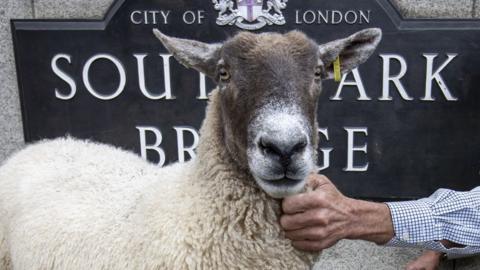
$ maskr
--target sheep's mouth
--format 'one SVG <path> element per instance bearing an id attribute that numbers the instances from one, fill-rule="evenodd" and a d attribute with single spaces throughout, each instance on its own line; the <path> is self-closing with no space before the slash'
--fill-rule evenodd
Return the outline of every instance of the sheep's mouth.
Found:
<path id="1" fill-rule="evenodd" d="M 274 198 L 281 199 L 299 193 L 303 190 L 305 183 L 304 179 L 300 180 L 291 178 L 284 176 L 284 177 L 272 180 L 268 180 L 257 177 L 255 177 L 257 184 L 269 195 Z"/>
<path id="2" fill-rule="evenodd" d="M 272 180 L 268 180 L 262 179 L 264 182 L 269 184 L 270 185 L 274 185 L 280 187 L 292 187 L 297 185 L 303 182 L 302 179 L 294 179 L 287 177 L 283 177 L 283 178 Z"/>

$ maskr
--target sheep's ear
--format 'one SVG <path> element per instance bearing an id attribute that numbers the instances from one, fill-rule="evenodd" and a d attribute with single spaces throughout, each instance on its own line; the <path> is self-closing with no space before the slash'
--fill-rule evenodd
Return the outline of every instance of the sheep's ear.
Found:
<path id="1" fill-rule="evenodd" d="M 216 66 L 220 58 L 220 52 L 223 44 L 208 44 L 193 40 L 183 39 L 166 36 L 157 29 L 152 30 L 155 35 L 169 52 L 175 57 L 175 59 L 188 68 L 193 68 L 211 77 L 215 77 Z"/>
<path id="2" fill-rule="evenodd" d="M 382 33 L 381 29 L 375 28 L 370 28 L 358 32 L 346 38 L 333 41 L 319 46 L 319 57 L 325 68 L 324 73 L 324 79 L 330 79 L 334 77 L 334 61 L 340 56 L 341 72 L 342 76 L 366 61 L 372 54 L 374 52 L 382 37 Z"/>

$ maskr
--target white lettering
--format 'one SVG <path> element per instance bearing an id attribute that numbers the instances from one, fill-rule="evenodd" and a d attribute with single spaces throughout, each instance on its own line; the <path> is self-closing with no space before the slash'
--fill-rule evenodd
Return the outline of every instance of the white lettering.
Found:
<path id="1" fill-rule="evenodd" d="M 133 24 L 138 25 L 142 24 L 147 25 L 152 25 L 150 24 L 156 25 L 161 23 L 164 24 L 168 24 L 168 17 L 170 14 L 171 10 L 136 10 L 130 13 L 130 20 Z"/>
<path id="2" fill-rule="evenodd" d="M 299 10 L 295 10 L 295 14 L 296 18 L 295 22 L 296 24 L 300 24 L 303 22 L 300 21 L 299 14 Z"/>
<path id="3" fill-rule="evenodd" d="M 349 73 L 343 75 L 342 79 L 337 89 L 337 91 L 334 97 L 330 98 L 332 100 L 336 100 L 340 101 L 342 100 L 341 96 L 341 92 L 342 92 L 344 86 L 356 86 L 358 90 L 359 94 L 359 96 L 356 100 L 362 101 L 366 101 L 371 100 L 371 98 L 367 96 L 365 88 L 361 77 L 358 69 L 356 68 L 351 71 L 354 77 L 354 81 L 347 81 L 346 79 Z"/>
<path id="4" fill-rule="evenodd" d="M 162 10 L 161 13 L 161 14 L 163 18 L 163 22 L 164 24 L 168 24 L 168 18 L 171 12 L 171 10 L 166 11 L 166 12 Z"/>
<path id="5" fill-rule="evenodd" d="M 324 11 L 326 12 L 318 11 L 319 20 L 318 22 L 319 24 L 322 23 L 328 24 L 329 22 L 329 10 Z"/>
<path id="6" fill-rule="evenodd" d="M 206 78 L 205 74 L 201 73 L 199 73 L 200 75 L 200 83 L 199 81 L 200 87 L 200 94 L 197 98 L 197 99 L 202 100 L 208 100 L 206 85 Z"/>
<path id="7" fill-rule="evenodd" d="M 178 155 L 178 159 L 180 163 L 184 163 L 186 161 L 185 158 L 185 153 L 188 153 L 191 158 L 195 158 L 196 155 L 194 150 L 197 148 L 199 141 L 199 137 L 198 133 L 194 128 L 188 127 L 174 127 L 175 130 L 177 134 L 177 143 Z M 185 146 L 184 135 L 185 132 L 189 132 L 193 137 L 193 142 L 191 146 L 187 147 Z"/>
<path id="8" fill-rule="evenodd" d="M 351 10 L 349 11 L 347 11 L 344 16 L 346 24 L 355 24 L 358 20 L 358 15 L 355 11 Z"/>
<path id="9" fill-rule="evenodd" d="M 347 157 L 347 167 L 343 169 L 345 170 L 343 171 L 358 172 L 363 172 L 368 170 L 369 165 L 368 161 L 365 165 L 361 166 L 354 166 L 354 153 L 357 152 L 362 152 L 366 154 L 367 152 L 367 143 L 362 146 L 354 146 L 354 143 L 355 133 L 362 133 L 368 136 L 368 130 L 365 126 L 361 128 L 345 128 L 348 134 L 348 141 L 347 148 L 348 146 Z"/>
<path id="10" fill-rule="evenodd" d="M 382 97 L 379 98 L 380 101 L 390 101 L 394 99 L 390 95 L 390 82 L 393 82 L 399 93 L 401 97 L 405 100 L 413 100 L 413 98 L 409 96 L 400 80 L 407 72 L 407 64 L 405 60 L 402 56 L 394 54 L 381 54 L 380 56 L 383 60 L 383 74 L 382 93 Z M 396 75 L 390 75 L 391 60 L 397 60 L 400 64 L 400 72 Z"/>
<path id="11" fill-rule="evenodd" d="M 459 54 L 447 54 L 448 59 L 434 72 L 433 69 L 434 60 L 439 54 L 422 54 L 427 60 L 426 80 L 425 93 L 425 97 L 421 98 L 421 100 L 426 101 L 433 101 L 435 100 L 432 95 L 432 81 L 435 80 L 447 101 L 457 101 L 458 99 L 451 94 L 449 89 L 440 73 L 444 69 L 448 66 L 447 65 Z"/>
<path id="12" fill-rule="evenodd" d="M 189 25 L 193 24 L 197 21 L 197 17 L 194 11 L 189 10 L 189 11 L 184 12 L 183 17 L 183 19 L 184 23 Z"/>
<path id="13" fill-rule="evenodd" d="M 198 24 L 202 24 L 203 23 L 203 19 L 205 19 L 205 12 L 204 10 L 200 10 L 198 11 L 197 12 Z"/>
<path id="14" fill-rule="evenodd" d="M 344 23 L 352 25 L 355 24 L 359 24 L 370 23 L 371 10 L 350 10 L 346 11 L 334 10 L 300 10 L 296 9 L 295 12 L 295 24 L 332 24 L 334 25 Z"/>
<path id="15" fill-rule="evenodd" d="M 165 153 L 163 149 L 159 147 L 162 142 L 163 139 L 160 130 L 154 127 L 136 127 L 139 132 L 140 142 L 140 148 L 141 156 L 144 160 L 148 160 L 147 152 L 148 150 L 152 150 L 156 152 L 159 156 L 159 160 L 157 164 L 160 166 L 164 165 L 166 160 Z M 152 132 L 155 137 L 155 143 L 150 145 L 147 145 L 146 138 L 147 131 L 148 132 Z"/>
<path id="16" fill-rule="evenodd" d="M 132 12 L 130 17 L 131 21 L 133 24 L 137 24 L 137 25 L 142 23 L 142 19 L 138 19 L 139 14 L 141 17 L 142 13 L 141 15 L 142 12 L 137 10 Z"/>
<path id="17" fill-rule="evenodd" d="M 334 24 L 340 24 L 343 20 L 343 13 L 337 10 L 333 10 L 331 13 L 331 23 Z"/>
<path id="18" fill-rule="evenodd" d="M 330 154 L 333 150 L 333 148 L 320 148 L 320 150 L 322 153 L 322 157 L 323 163 L 318 169 L 318 171 L 321 171 L 326 169 L 330 167 Z M 326 128 L 319 128 L 318 131 L 320 133 L 325 137 L 327 141 L 329 140 L 328 129 Z"/>
<path id="19" fill-rule="evenodd" d="M 172 95 L 171 87 L 170 68 L 170 59 L 172 55 L 166 54 L 160 54 L 163 60 L 164 76 L 164 84 L 165 92 L 161 94 L 155 95 L 148 90 L 146 86 L 144 60 L 148 54 L 134 54 L 134 56 L 137 60 L 138 74 L 139 82 L 139 86 L 142 93 L 148 98 L 152 100 L 157 100 L 165 98 L 166 100 L 170 100 L 175 99 Z"/>
<path id="20" fill-rule="evenodd" d="M 368 25 L 370 22 L 370 20 L 371 10 L 368 10 L 366 15 L 363 10 L 361 10 L 359 11 L 360 15 L 360 19 L 359 24 L 363 24 L 365 21 Z"/>
<path id="21" fill-rule="evenodd" d="M 303 17 L 303 21 L 307 24 L 312 24 L 316 21 L 316 17 L 314 12 L 310 10 L 306 10 L 308 11 L 304 12 Z"/>
<path id="22" fill-rule="evenodd" d="M 158 16 L 160 12 L 155 10 L 153 11 L 149 11 L 150 15 L 151 13 L 152 22 L 153 24 L 157 24 L 157 16 Z"/>
<path id="23" fill-rule="evenodd" d="M 90 58 L 85 65 L 83 69 L 83 81 L 87 90 L 94 96 L 99 99 L 106 100 L 110 100 L 115 98 L 120 95 L 123 91 L 125 87 L 126 83 L 126 73 L 125 69 L 122 64 L 118 59 L 113 56 L 106 54 L 99 54 Z M 119 86 L 114 92 L 113 94 L 109 95 L 104 95 L 100 94 L 95 90 L 91 84 L 89 76 L 90 69 L 92 64 L 99 59 L 105 59 L 111 61 L 115 65 L 120 76 Z"/>
<path id="24" fill-rule="evenodd" d="M 65 95 L 61 93 L 60 92 L 56 87 L 55 90 L 55 95 L 58 99 L 67 100 L 68 100 L 74 97 L 76 93 L 77 87 L 75 82 L 73 78 L 63 71 L 58 67 L 57 63 L 59 59 L 65 59 L 70 65 L 71 63 L 71 56 L 66 54 L 58 54 L 52 59 L 51 63 L 51 67 L 54 73 L 60 78 L 67 83 L 70 87 L 70 91 L 69 93 Z"/>

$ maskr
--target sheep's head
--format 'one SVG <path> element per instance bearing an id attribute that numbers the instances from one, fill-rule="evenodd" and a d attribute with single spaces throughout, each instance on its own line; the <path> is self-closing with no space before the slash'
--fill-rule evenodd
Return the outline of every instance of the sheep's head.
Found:
<path id="1" fill-rule="evenodd" d="M 300 32 L 294 31 L 284 34 L 270 33 L 254 34 L 246 32 L 240 33 L 221 44 L 208 44 L 197 41 L 168 37 L 156 30 L 155 34 L 178 61 L 188 67 L 192 67 L 214 79 L 218 85 L 221 101 L 224 142 L 231 156 L 241 167 L 248 169 L 259 186 L 272 197 L 280 198 L 300 192 L 304 188 L 306 175 L 316 170 L 317 129 L 316 114 L 317 100 L 322 88 L 320 83 L 324 79 L 331 79 L 334 75 L 333 63 L 338 56 L 341 60 L 341 70 L 344 74 L 367 60 L 373 52 L 381 39 L 381 31 L 377 29 L 366 29 L 346 38 L 319 45 Z"/>

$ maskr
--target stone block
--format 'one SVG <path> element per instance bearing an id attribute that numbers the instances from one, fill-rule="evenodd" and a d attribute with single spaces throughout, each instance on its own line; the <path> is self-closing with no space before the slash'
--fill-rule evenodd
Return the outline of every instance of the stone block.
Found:
<path id="1" fill-rule="evenodd" d="M 480 256 L 476 256 L 476 257 L 467 258 L 463 259 L 458 259 L 456 262 L 456 266 L 455 270 L 476 270 L 480 269 Z"/>
<path id="2" fill-rule="evenodd" d="M 0 80 L 2 83 L 2 89 L 0 93 L 0 161 L 2 161 L 13 152 L 18 149 L 23 145 L 23 130 L 21 120 L 20 104 L 13 47 L 10 23 L 10 19 L 21 18 L 32 18 L 32 8 L 30 0 L 3 0 L 0 6 L 0 64 Z"/>
<path id="3" fill-rule="evenodd" d="M 113 1 L 111 0 L 64 0 L 60 1 L 56 0 L 33 0 L 34 4 L 35 16 L 37 18 L 67 18 L 90 19 L 98 19 L 102 18 L 110 6 Z"/>
<path id="4" fill-rule="evenodd" d="M 472 14 L 474 18 L 480 18 L 480 2 L 478 0 L 474 0 L 473 9 Z"/>
<path id="5" fill-rule="evenodd" d="M 324 251 L 317 264 L 315 265 L 314 270 L 330 269 L 343 270 L 367 270 L 371 269 L 394 270 L 404 269 L 408 262 L 414 259 L 421 254 L 421 251 L 417 249 L 406 249 L 378 246 L 371 243 L 360 241 L 353 241 L 345 240 L 340 242 L 332 248 Z M 443 262 L 439 270 L 453 270 L 453 262 Z"/>
<path id="6" fill-rule="evenodd" d="M 397 5 L 400 12 L 404 17 L 409 18 L 472 18 L 473 0 L 394 0 L 394 3 Z"/>

